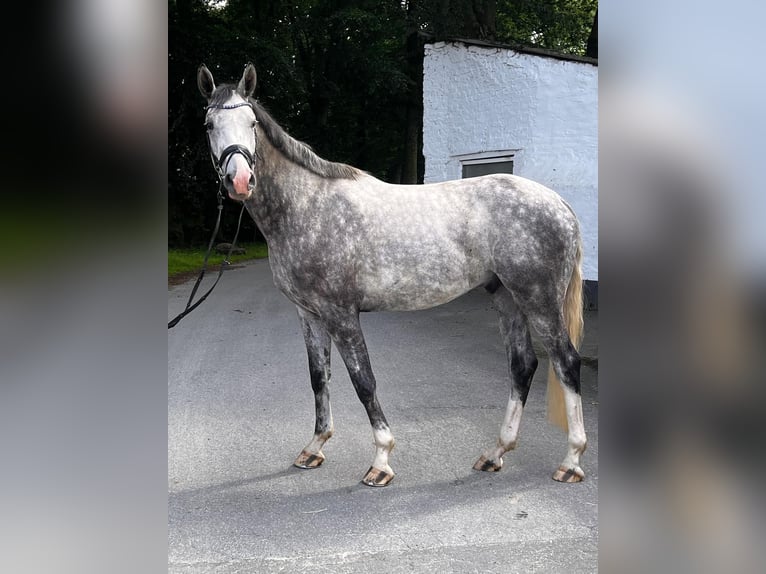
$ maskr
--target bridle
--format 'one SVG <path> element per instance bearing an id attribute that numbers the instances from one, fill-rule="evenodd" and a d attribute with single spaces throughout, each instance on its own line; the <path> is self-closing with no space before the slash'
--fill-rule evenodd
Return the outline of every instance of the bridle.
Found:
<path id="1" fill-rule="evenodd" d="M 219 230 L 224 198 L 221 190 L 225 176 L 224 172 L 230 157 L 237 153 L 241 154 L 245 159 L 251 171 L 254 169 L 255 157 L 248 149 L 240 144 L 232 144 L 224 149 L 218 159 L 214 156 L 210 142 L 210 134 L 206 132 L 210 157 L 219 180 L 219 184 L 217 196 L 218 202 L 217 208 L 218 212 L 216 223 L 204 258 L 203 265 L 183 311 L 168 323 L 168 329 L 172 328 L 184 317 L 190 313 L 203 302 L 214 289 L 221 277 L 225 269 L 230 263 L 229 258 L 236 245 L 245 205 L 243 201 L 234 238 L 226 256 L 221 264 L 217 278 L 213 284 L 196 302 L 192 304 L 194 297 L 206 271 L 208 259 Z M 253 105 L 247 101 L 235 104 L 215 104 L 206 106 L 205 110 L 214 109 L 233 109 L 249 105 L 254 112 Z"/>
<path id="2" fill-rule="evenodd" d="M 212 150 L 209 132 L 206 132 L 210 157 L 219 179 L 219 194 L 221 193 L 220 188 L 223 182 L 225 169 L 231 156 L 238 153 L 244 157 L 251 171 L 254 169 L 255 159 L 254 154 L 244 146 L 240 144 L 233 144 L 225 148 L 221 153 L 220 157 L 216 158 Z M 205 107 L 205 110 L 216 109 L 228 110 L 248 106 L 255 111 L 250 102 L 241 102 L 236 104 L 212 104 Z"/>

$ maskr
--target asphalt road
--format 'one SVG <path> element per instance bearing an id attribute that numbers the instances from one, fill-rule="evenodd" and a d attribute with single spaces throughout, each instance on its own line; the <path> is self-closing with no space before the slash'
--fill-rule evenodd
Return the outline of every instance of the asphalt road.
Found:
<path id="1" fill-rule="evenodd" d="M 545 421 L 545 379 L 548 361 L 542 356 L 524 414 L 518 448 L 507 455 L 500 473 L 481 473 L 470 468 L 483 449 L 495 442 L 509 393 L 506 360 L 489 296 L 479 289 L 439 308 L 418 312 L 364 314 L 362 320 L 378 385 L 378 396 L 398 444 L 390 459 L 397 476 L 390 487 L 375 489 L 359 484 L 374 455 L 371 428 L 335 349 L 331 393 L 336 435 L 325 445 L 326 462 L 317 470 L 299 470 L 290 464 L 313 435 L 313 398 L 308 377 L 306 354 L 293 305 L 275 289 L 266 259 L 228 271 L 207 301 L 168 333 L 169 571 L 174 573 L 295 572 L 503 572 L 588 573 L 597 571 L 598 517 L 598 417 L 597 372 L 591 359 L 582 369 L 584 415 L 589 444 L 582 463 L 587 476 L 581 484 L 560 484 L 550 478 L 566 451 L 565 435 Z M 597 314 L 587 314 L 583 356 L 597 358 Z M 169 288 L 168 318 L 182 309 L 193 282 Z"/>

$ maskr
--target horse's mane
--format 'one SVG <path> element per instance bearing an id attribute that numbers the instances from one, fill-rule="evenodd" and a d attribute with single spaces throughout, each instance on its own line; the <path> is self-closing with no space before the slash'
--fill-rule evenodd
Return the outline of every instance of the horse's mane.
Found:
<path id="1" fill-rule="evenodd" d="M 364 172 L 346 164 L 327 161 L 319 157 L 308 145 L 293 138 L 285 131 L 255 99 L 248 98 L 261 128 L 272 145 L 276 149 L 291 161 L 322 177 L 340 179 L 358 179 Z M 236 87 L 228 84 L 222 84 L 216 88 L 209 103 L 213 105 L 223 105 L 236 93 Z"/>

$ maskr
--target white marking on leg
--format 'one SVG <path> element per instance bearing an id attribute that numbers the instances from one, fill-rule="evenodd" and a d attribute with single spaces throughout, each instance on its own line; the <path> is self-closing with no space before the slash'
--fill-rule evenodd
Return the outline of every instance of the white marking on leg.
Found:
<path id="1" fill-rule="evenodd" d="M 390 452 L 395 447 L 395 441 L 389 427 L 373 428 L 373 435 L 376 448 L 376 452 L 373 467 L 377 469 L 382 470 L 393 475 L 394 473 L 390 466 L 388 461 Z"/>
<path id="2" fill-rule="evenodd" d="M 561 466 L 567 469 L 573 469 L 581 476 L 585 476 L 580 466 L 580 455 L 585 451 L 587 444 L 587 440 L 584 428 L 582 405 L 581 395 L 565 386 L 563 386 L 568 425 L 568 452 Z"/>
<path id="3" fill-rule="evenodd" d="M 515 449 L 523 410 L 522 401 L 516 398 L 511 398 L 508 403 L 504 420 L 501 426 L 500 433 L 496 446 L 486 450 L 483 456 L 489 460 L 499 463 L 503 455 L 509 451 Z"/>
<path id="4" fill-rule="evenodd" d="M 522 400 L 516 399 L 510 399 L 508 404 L 504 421 L 501 430 L 499 442 L 499 446 L 502 446 L 506 452 L 515 448 L 517 440 L 523 408 Z"/>

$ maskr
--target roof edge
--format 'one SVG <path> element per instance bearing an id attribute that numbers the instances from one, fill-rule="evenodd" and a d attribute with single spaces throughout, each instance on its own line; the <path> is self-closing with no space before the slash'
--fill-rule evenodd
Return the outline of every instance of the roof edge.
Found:
<path id="1" fill-rule="evenodd" d="M 427 34 L 423 34 L 427 44 L 450 43 L 454 44 L 458 43 L 470 46 L 505 49 L 527 54 L 567 61 L 589 64 L 598 67 L 598 59 L 586 56 L 582 56 L 571 54 L 566 54 L 543 48 L 526 46 L 518 44 L 508 44 L 485 40 L 450 37 L 437 41 L 431 36 Z"/>

